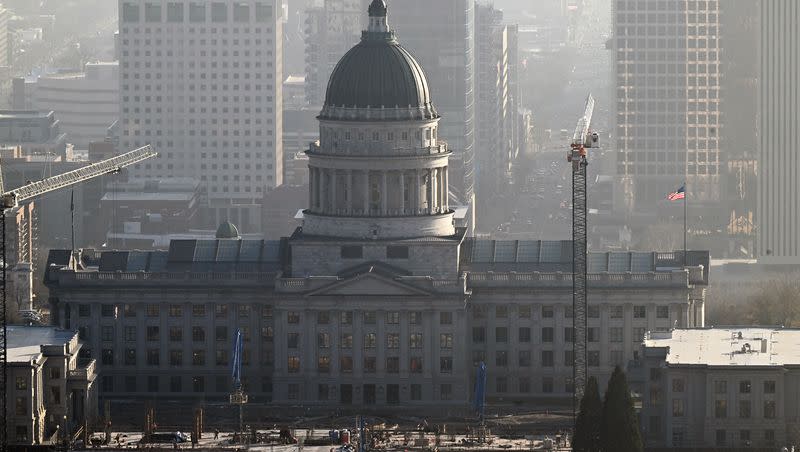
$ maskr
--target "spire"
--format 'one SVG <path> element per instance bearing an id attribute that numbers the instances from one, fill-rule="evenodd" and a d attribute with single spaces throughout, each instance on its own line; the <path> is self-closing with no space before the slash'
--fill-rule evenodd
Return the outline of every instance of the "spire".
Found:
<path id="1" fill-rule="evenodd" d="M 369 21 L 368 32 L 375 33 L 385 33 L 389 32 L 387 16 L 387 6 L 384 0 L 373 0 L 368 9 Z"/>

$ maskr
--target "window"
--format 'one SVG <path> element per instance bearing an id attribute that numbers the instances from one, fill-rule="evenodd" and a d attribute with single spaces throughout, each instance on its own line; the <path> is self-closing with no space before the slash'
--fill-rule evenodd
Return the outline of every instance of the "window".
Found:
<path id="1" fill-rule="evenodd" d="M 386 255 L 387 259 L 409 259 L 409 248 L 406 246 L 387 246 L 386 251 Z"/>
<path id="2" fill-rule="evenodd" d="M 101 388 L 102 392 L 113 392 L 114 390 L 114 381 L 113 377 L 109 376 L 103 376 L 101 382 Z"/>
<path id="3" fill-rule="evenodd" d="M 16 441 L 19 442 L 26 443 L 29 441 L 28 436 L 28 431 L 27 426 L 16 426 L 15 431 L 16 437 Z"/>
<path id="4" fill-rule="evenodd" d="M 124 304 L 123 307 L 123 312 L 125 317 L 135 317 L 136 315 L 136 309 L 135 305 L 128 304 Z"/>
<path id="5" fill-rule="evenodd" d="M 290 400 L 297 400 L 299 397 L 299 384 L 295 383 L 290 383 L 287 387 L 287 398 Z"/>
<path id="6" fill-rule="evenodd" d="M 353 371 L 353 360 L 352 356 L 341 356 L 340 359 L 340 371 L 346 373 L 352 373 Z"/>
<path id="7" fill-rule="evenodd" d="M 440 312 L 440 321 L 440 325 L 450 325 L 453 323 L 453 319 L 452 312 Z"/>
<path id="8" fill-rule="evenodd" d="M 527 305 L 520 305 L 518 308 L 518 314 L 520 318 L 531 318 L 531 306 Z"/>
<path id="9" fill-rule="evenodd" d="M 195 342 L 204 342 L 205 340 L 205 331 L 203 327 L 198 326 L 194 326 L 192 329 L 192 340 Z"/>
<path id="10" fill-rule="evenodd" d="M 551 377 L 543 377 L 542 380 L 542 392 L 545 393 L 552 393 L 553 391 L 553 378 Z"/>
<path id="11" fill-rule="evenodd" d="M 388 333 L 386 336 L 386 347 L 389 349 L 398 349 L 400 345 L 399 334 L 395 333 Z"/>
<path id="12" fill-rule="evenodd" d="M 553 342 L 554 338 L 553 328 L 551 327 L 545 327 L 543 328 L 542 329 L 542 342 Z"/>
<path id="13" fill-rule="evenodd" d="M 347 246 L 342 246 L 340 251 L 342 259 L 363 259 L 363 246 L 349 245 Z"/>
<path id="14" fill-rule="evenodd" d="M 748 445 L 750 444 L 750 440 L 751 436 L 750 434 L 750 430 L 740 430 L 740 441 Z"/>
<path id="15" fill-rule="evenodd" d="M 636 343 L 640 343 L 644 340 L 645 332 L 645 328 L 641 328 L 637 327 L 638 328 L 633 328 L 632 342 Z"/>
<path id="16" fill-rule="evenodd" d="M 769 444 L 770 446 L 775 444 L 775 431 L 771 429 L 768 429 L 764 431 L 764 440 L 768 446 Z"/>
<path id="17" fill-rule="evenodd" d="M 328 311 L 321 311 L 317 313 L 317 324 L 322 325 L 326 325 L 330 323 L 330 312 Z"/>
<path id="18" fill-rule="evenodd" d="M 740 400 L 739 403 L 739 417 L 742 418 L 746 419 L 751 417 L 751 401 L 747 400 Z"/>
<path id="19" fill-rule="evenodd" d="M 409 363 L 409 371 L 412 373 L 421 373 L 423 369 L 423 362 L 421 357 L 411 357 Z"/>
<path id="20" fill-rule="evenodd" d="M 443 373 L 452 373 L 453 363 L 453 361 L 452 357 L 440 357 L 440 372 Z"/>
<path id="21" fill-rule="evenodd" d="M 416 325 L 421 324 L 422 322 L 422 313 L 420 312 L 410 312 L 409 315 L 409 324 Z"/>
<path id="22" fill-rule="evenodd" d="M 508 391 L 508 387 L 507 378 L 502 376 L 496 378 L 495 384 L 495 388 L 497 393 L 504 393 Z"/>
<path id="23" fill-rule="evenodd" d="M 102 326 L 101 329 L 101 340 L 103 341 L 110 342 L 114 340 L 114 327 L 110 326 Z"/>
<path id="24" fill-rule="evenodd" d="M 79 317 L 89 317 L 90 315 L 90 305 L 86 304 L 79 304 L 78 307 L 78 313 Z"/>
<path id="25" fill-rule="evenodd" d="M 453 334 L 451 333 L 444 333 L 440 334 L 440 348 L 443 349 L 452 349 L 453 347 Z"/>
<path id="26" fill-rule="evenodd" d="M 422 400 L 422 386 L 419 384 L 412 384 L 410 387 L 410 399 L 413 401 L 418 401 Z"/>
<path id="27" fill-rule="evenodd" d="M 673 399 L 672 408 L 672 416 L 675 417 L 683 417 L 684 415 L 684 400 L 682 399 Z"/>
<path id="28" fill-rule="evenodd" d="M 564 330 L 564 339 L 566 343 L 570 343 L 574 342 L 574 328 L 572 327 L 565 327 Z"/>
<path id="29" fill-rule="evenodd" d="M 226 4 L 218 2 L 211 3 L 211 16 L 212 22 L 218 23 L 222 23 L 227 21 L 227 8 Z"/>
<path id="30" fill-rule="evenodd" d="M 564 317 L 569 319 L 570 318 L 574 318 L 574 310 L 573 306 L 569 305 L 567 306 L 565 306 Z"/>
<path id="31" fill-rule="evenodd" d="M 170 392 L 182 392 L 182 378 L 179 376 L 174 376 L 170 377 Z"/>
<path id="32" fill-rule="evenodd" d="M 531 387 L 530 378 L 528 377 L 520 377 L 518 383 L 518 388 L 520 393 L 530 393 L 531 391 Z"/>
<path id="33" fill-rule="evenodd" d="M 113 351 L 112 349 L 103 349 L 101 353 L 101 363 L 104 365 L 112 365 L 114 364 L 114 360 Z"/>
<path id="34" fill-rule="evenodd" d="M 317 399 L 321 401 L 324 401 L 329 400 L 330 395 L 329 392 L 329 386 L 326 384 L 318 384 L 318 395 Z"/>
<path id="35" fill-rule="evenodd" d="M 116 317 L 116 308 L 114 305 L 106 304 L 102 304 L 101 307 L 101 316 L 104 317 Z"/>
<path id="36" fill-rule="evenodd" d="M 495 341 L 498 343 L 507 343 L 508 341 L 508 328 L 506 327 L 496 327 L 495 330 Z"/>
<path id="37" fill-rule="evenodd" d="M 226 326 L 216 326 L 215 329 L 215 338 L 217 342 L 227 342 L 228 338 L 228 331 Z"/>
<path id="38" fill-rule="evenodd" d="M 483 327 L 473 327 L 472 333 L 472 337 L 473 343 L 485 343 L 486 338 L 485 337 L 485 328 Z"/>
<path id="39" fill-rule="evenodd" d="M 250 317 L 251 307 L 250 305 L 249 305 L 242 304 L 238 305 L 238 317 L 241 318 L 248 318 Z"/>
<path id="40" fill-rule="evenodd" d="M 351 349 L 353 345 L 353 335 L 350 333 L 342 333 L 340 337 L 340 348 L 343 349 Z"/>
<path id="41" fill-rule="evenodd" d="M 610 353 L 610 365 L 615 366 L 622 366 L 624 363 L 624 352 L 621 350 L 611 350 Z"/>
<path id="42" fill-rule="evenodd" d="M 520 327 L 518 332 L 519 338 L 519 342 L 521 342 L 526 343 L 531 341 L 531 331 L 529 327 Z"/>
<path id="43" fill-rule="evenodd" d="M 767 401 L 764 401 L 763 407 L 764 417 L 766 419 L 775 419 L 776 415 L 776 402 L 771 400 Z"/>
<path id="44" fill-rule="evenodd" d="M 376 312 L 372 311 L 367 311 L 363 313 L 363 320 L 364 324 L 368 325 L 372 325 L 376 324 Z"/>
<path id="45" fill-rule="evenodd" d="M 197 393 L 204 392 L 204 377 L 202 376 L 196 376 L 192 377 L 192 384 L 193 392 Z"/>
<path id="46" fill-rule="evenodd" d="M 330 347 L 330 337 L 329 333 L 318 333 L 318 348 L 321 348 L 326 349 Z"/>
<path id="47" fill-rule="evenodd" d="M 160 363 L 160 353 L 159 349 L 148 349 L 147 352 L 147 364 L 150 366 L 158 366 Z"/>
<path id="48" fill-rule="evenodd" d="M 747 394 L 751 393 L 752 385 L 750 380 L 741 380 L 739 384 L 739 392 L 743 394 Z"/>
<path id="49" fill-rule="evenodd" d="M 609 330 L 609 334 L 610 342 L 614 343 L 618 343 L 623 342 L 623 328 L 621 327 L 611 327 Z"/>
<path id="50" fill-rule="evenodd" d="M 543 350 L 541 353 L 542 360 L 541 358 L 542 366 L 545 367 L 553 367 L 554 363 L 553 362 L 553 351 L 549 350 Z"/>
<path id="51" fill-rule="evenodd" d="M 619 305 L 615 305 L 610 307 L 610 318 L 615 319 L 619 319 L 623 318 L 623 306 Z"/>
<path id="52" fill-rule="evenodd" d="M 588 307 L 588 317 L 591 318 L 599 318 L 600 316 L 600 311 L 599 306 L 595 305 L 591 305 L 589 306 Z"/>
<path id="53" fill-rule="evenodd" d="M 352 311 L 342 311 L 340 315 L 340 323 L 343 325 L 352 325 L 353 321 L 353 315 Z"/>
<path id="54" fill-rule="evenodd" d="M 633 309 L 634 314 L 634 318 L 641 319 L 647 318 L 646 317 L 646 306 L 634 306 Z"/>
<path id="55" fill-rule="evenodd" d="M 18 390 L 27 390 L 28 386 L 28 382 L 25 378 L 21 377 L 16 377 L 15 388 Z"/>
<path id="56" fill-rule="evenodd" d="M 180 327 L 170 327 L 169 337 L 171 342 L 181 342 L 182 340 L 182 333 L 183 329 Z"/>
<path id="57" fill-rule="evenodd" d="M 399 312 L 387 312 L 386 319 L 386 323 L 389 324 L 399 324 Z"/>
<path id="58" fill-rule="evenodd" d="M 485 362 L 485 351 L 481 350 L 473 350 L 472 354 L 472 358 L 473 366 L 477 366 L 480 364 Z"/>
<path id="59" fill-rule="evenodd" d="M 132 348 L 128 348 L 126 349 L 125 350 L 124 359 L 124 363 L 125 365 L 134 366 L 136 365 L 136 349 Z"/>
<path id="60" fill-rule="evenodd" d="M 179 23 L 183 21 L 184 9 L 184 4 L 175 2 L 170 2 L 167 6 L 167 22 L 174 23 Z"/>
<path id="61" fill-rule="evenodd" d="M 590 342 L 599 342 L 600 338 L 600 329 L 596 327 L 592 327 L 587 329 L 587 341 Z"/>
<path id="62" fill-rule="evenodd" d="M 387 373 L 399 373 L 399 357 L 387 357 L 386 360 L 386 369 Z"/>
<path id="63" fill-rule="evenodd" d="M 147 336 L 147 341 L 152 342 L 154 342 L 159 341 L 160 337 L 160 333 L 159 328 L 158 326 L 147 326 L 147 330 L 146 331 L 147 333 L 146 338 Z"/>
<path id="64" fill-rule="evenodd" d="M 318 372 L 323 373 L 328 373 L 330 369 L 330 357 L 328 356 L 319 356 L 318 359 L 318 364 L 317 368 Z"/>
<path id="65" fill-rule="evenodd" d="M 718 380 L 714 381 L 714 390 L 715 394 L 726 394 L 727 392 L 727 381 L 721 380 Z"/>
<path id="66" fill-rule="evenodd" d="M 265 307 L 262 307 L 262 319 L 269 320 L 273 319 L 273 312 L 272 307 L 267 306 L 263 306 Z"/>
<path id="67" fill-rule="evenodd" d="M 136 340 L 136 327 L 134 326 L 125 326 L 124 329 L 124 337 L 126 342 L 135 342 Z"/>
<path id="68" fill-rule="evenodd" d="M 725 446 L 726 444 L 726 430 L 716 430 L 715 434 L 716 440 L 716 446 Z"/>
<path id="69" fill-rule="evenodd" d="M 508 316 L 508 307 L 505 305 L 497 305 L 495 308 L 495 314 L 496 318 L 507 318 Z"/>
<path id="70" fill-rule="evenodd" d="M 287 313 L 287 323 L 292 324 L 299 324 L 300 322 L 300 316 L 298 312 L 291 312 L 291 311 Z"/>
<path id="71" fill-rule="evenodd" d="M 519 367 L 530 367 L 532 363 L 531 355 L 531 351 L 529 350 L 520 350 L 518 355 L 518 359 Z"/>
<path id="72" fill-rule="evenodd" d="M 715 403 L 715 418 L 720 418 L 718 419 L 726 418 L 727 416 L 727 401 L 725 400 L 716 400 Z"/>
<path id="73" fill-rule="evenodd" d="M 499 367 L 506 367 L 508 364 L 508 352 L 503 350 L 500 350 L 495 353 L 496 357 L 495 364 Z"/>
<path id="74" fill-rule="evenodd" d="M 199 366 L 203 366 L 206 364 L 205 351 L 203 350 L 194 350 L 192 353 L 192 365 Z"/>
<path id="75" fill-rule="evenodd" d="M 297 349 L 299 345 L 299 333 L 294 332 L 291 332 L 287 333 L 287 348 L 292 349 Z"/>
<path id="76" fill-rule="evenodd" d="M 15 415 L 27 415 L 28 410 L 28 406 L 27 397 L 17 397 L 15 401 Z"/>
<path id="77" fill-rule="evenodd" d="M 375 373 L 376 371 L 376 358 L 374 357 L 365 357 L 364 360 L 364 372 L 367 373 Z"/>
<path id="78" fill-rule="evenodd" d="M 685 389 L 685 380 L 680 378 L 676 378 L 672 379 L 672 391 L 678 393 L 683 393 Z"/>
<path id="79" fill-rule="evenodd" d="M 215 304 L 215 317 L 218 318 L 227 318 L 228 314 L 228 306 L 226 305 L 217 304 L 216 306 Z"/>
<path id="80" fill-rule="evenodd" d="M 160 314 L 160 309 L 159 305 L 155 304 L 148 304 L 146 308 L 146 313 L 147 317 L 158 317 Z"/>
<path id="81" fill-rule="evenodd" d="M 399 385 L 395 384 L 388 384 L 386 387 L 386 400 L 388 404 L 398 404 L 400 399 L 399 396 Z"/>
<path id="82" fill-rule="evenodd" d="M 261 328 L 261 335 L 263 340 L 269 342 L 273 340 L 274 335 L 274 331 L 272 327 L 268 326 Z"/>
<path id="83" fill-rule="evenodd" d="M 775 394 L 776 392 L 776 382 L 773 380 L 767 380 L 769 381 L 764 381 L 763 385 L 764 387 L 764 391 L 762 391 L 766 394 Z"/>
<path id="84" fill-rule="evenodd" d="M 574 351 L 572 350 L 565 350 L 564 353 L 564 365 L 567 367 L 573 367 L 574 365 Z"/>
<path id="85" fill-rule="evenodd" d="M 600 363 L 600 352 L 598 351 L 588 351 L 587 354 L 587 363 L 589 367 L 599 367 Z"/>
<path id="86" fill-rule="evenodd" d="M 291 373 L 298 373 L 300 370 L 300 358 L 296 356 L 289 356 L 287 362 L 288 360 L 288 372 Z"/>
<path id="87" fill-rule="evenodd" d="M 161 5 L 154 3 L 145 3 L 145 21 L 147 22 L 156 23 L 161 21 Z"/>
<path id="88" fill-rule="evenodd" d="M 234 22 L 243 23 L 247 23 L 249 20 L 249 5 L 241 3 L 235 3 L 233 6 L 233 18 Z"/>
<path id="89" fill-rule="evenodd" d="M 169 355 L 169 362 L 171 366 L 182 366 L 182 351 L 180 350 L 170 350 Z"/>
<path id="90" fill-rule="evenodd" d="M 182 306 L 178 305 L 171 304 L 170 306 L 169 304 L 169 316 L 172 317 L 181 317 L 183 313 L 183 311 Z"/>
<path id="91" fill-rule="evenodd" d="M 367 349 L 374 349 L 376 346 L 376 334 L 374 333 L 366 333 L 364 336 L 364 348 Z"/>
<path id="92" fill-rule="evenodd" d="M 216 350 L 215 353 L 215 364 L 218 366 L 226 366 L 228 363 L 228 358 L 227 351 L 225 350 Z"/>
<path id="93" fill-rule="evenodd" d="M 656 312 L 656 317 L 660 319 L 668 319 L 669 317 L 669 306 L 658 306 Z"/>
<path id="94" fill-rule="evenodd" d="M 553 318 L 554 316 L 554 307 L 551 305 L 545 305 L 547 306 L 542 306 L 541 310 L 542 312 L 542 318 Z"/>
<path id="95" fill-rule="evenodd" d="M 122 22 L 128 23 L 132 23 L 139 22 L 140 18 L 139 13 L 140 15 L 139 5 L 132 3 L 125 2 L 122 6 L 121 17 L 122 15 Z"/>

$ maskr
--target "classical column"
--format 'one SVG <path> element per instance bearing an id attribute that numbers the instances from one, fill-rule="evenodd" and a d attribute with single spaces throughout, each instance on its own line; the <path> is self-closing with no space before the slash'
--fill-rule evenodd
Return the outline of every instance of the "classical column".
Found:
<path id="1" fill-rule="evenodd" d="M 445 211 L 449 211 L 449 169 L 447 166 L 443 168 L 444 175 L 443 173 L 444 179 L 443 187 L 444 193 L 444 201 L 443 205 L 445 209 Z"/>
<path id="2" fill-rule="evenodd" d="M 330 179 L 331 193 L 331 214 L 336 215 L 338 210 L 337 193 L 337 172 L 335 169 L 331 169 L 330 172 L 331 174 Z"/>
<path id="3" fill-rule="evenodd" d="M 363 203 L 364 211 L 364 215 L 367 216 L 369 215 L 370 199 L 370 188 L 369 171 L 364 171 L 364 198 Z"/>
<path id="4" fill-rule="evenodd" d="M 412 207 L 416 216 L 420 213 L 421 205 L 421 188 L 420 169 L 414 170 L 415 180 L 415 184 L 413 188 L 414 194 L 414 201 Z"/>
<path id="5" fill-rule="evenodd" d="M 347 170 L 347 184 L 346 193 L 347 201 L 346 205 L 347 215 L 353 215 L 353 197 L 354 193 L 353 186 L 353 175 L 352 170 Z"/>
<path id="6" fill-rule="evenodd" d="M 313 182 L 314 168 L 309 166 L 309 179 L 308 202 L 308 209 L 313 211 L 315 206 L 314 201 L 314 180 Z"/>
<path id="7" fill-rule="evenodd" d="M 324 200 L 325 198 L 324 185 L 324 175 L 325 177 L 324 169 L 318 167 L 317 172 L 317 196 L 318 210 L 320 213 L 324 213 L 325 208 L 325 204 Z"/>
<path id="8" fill-rule="evenodd" d="M 437 169 L 431 169 L 429 175 L 430 186 L 429 190 L 430 198 L 429 213 L 434 214 L 436 211 L 437 204 L 436 201 L 437 194 L 436 193 L 436 185 Z"/>
<path id="9" fill-rule="evenodd" d="M 406 214 L 405 209 L 405 187 L 404 172 L 399 170 L 399 177 L 400 187 L 399 185 L 400 193 L 400 211 L 399 215 L 403 216 Z"/>
<path id="10" fill-rule="evenodd" d="M 387 181 L 387 171 L 381 171 L 381 191 L 380 195 L 381 207 L 381 216 L 388 216 L 388 204 Z"/>

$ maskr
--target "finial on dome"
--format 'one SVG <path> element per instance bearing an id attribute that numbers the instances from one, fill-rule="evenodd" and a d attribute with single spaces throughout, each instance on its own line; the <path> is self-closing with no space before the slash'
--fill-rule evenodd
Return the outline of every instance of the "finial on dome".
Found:
<path id="1" fill-rule="evenodd" d="M 369 17 L 387 17 L 387 6 L 384 0 L 373 0 L 368 9 Z"/>
<path id="2" fill-rule="evenodd" d="M 389 33 L 387 14 L 387 6 L 384 0 L 373 0 L 368 9 L 369 17 L 368 33 Z"/>

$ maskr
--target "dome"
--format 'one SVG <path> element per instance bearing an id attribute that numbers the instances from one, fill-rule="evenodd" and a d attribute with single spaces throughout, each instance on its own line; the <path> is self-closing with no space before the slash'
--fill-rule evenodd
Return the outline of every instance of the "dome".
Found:
<path id="1" fill-rule="evenodd" d="M 353 109 L 381 110 L 384 114 L 371 114 L 369 118 L 404 119 L 433 119 L 439 117 L 431 101 L 428 83 L 422 67 L 411 54 L 398 43 L 393 32 L 385 28 L 385 3 L 381 0 L 376 0 L 369 6 L 370 20 L 384 20 L 384 25 L 371 25 L 369 30 L 363 33 L 361 41 L 343 56 L 333 71 L 328 84 L 324 107 L 320 119 L 351 119 Z"/>
<path id="2" fill-rule="evenodd" d="M 239 239 L 240 235 L 238 229 L 235 225 L 227 221 L 220 224 L 216 232 L 216 239 Z"/>

